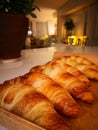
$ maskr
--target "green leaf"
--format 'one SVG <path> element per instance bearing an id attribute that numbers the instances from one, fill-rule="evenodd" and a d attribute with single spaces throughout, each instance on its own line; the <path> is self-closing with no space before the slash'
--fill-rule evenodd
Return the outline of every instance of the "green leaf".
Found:
<path id="1" fill-rule="evenodd" d="M 0 0 L 0 14 L 15 14 L 26 15 L 30 15 L 34 18 L 36 18 L 36 15 L 33 13 L 31 13 L 37 9 L 39 12 L 40 10 L 35 4 L 34 6 L 34 1 L 36 0 Z"/>
<path id="2" fill-rule="evenodd" d="M 29 14 L 34 18 L 37 18 L 37 16 L 33 13 Z"/>

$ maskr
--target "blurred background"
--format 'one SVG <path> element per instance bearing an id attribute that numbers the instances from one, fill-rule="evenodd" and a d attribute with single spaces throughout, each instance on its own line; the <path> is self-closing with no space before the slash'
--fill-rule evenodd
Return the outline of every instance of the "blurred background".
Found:
<path id="1" fill-rule="evenodd" d="M 49 0 L 36 0 L 35 3 L 40 9 L 40 11 L 37 10 L 35 13 L 36 13 L 37 17 L 38 18 L 34 19 L 29 16 L 28 16 L 30 21 L 29 26 L 28 32 L 28 36 L 26 40 L 26 48 L 34 48 L 45 47 L 53 45 L 56 43 L 62 43 L 70 45 L 89 46 L 97 46 L 98 44 L 98 16 L 98 0 L 74 0 L 55 0 L 57 1 Z M 70 22 L 71 20 L 71 24 Z"/>

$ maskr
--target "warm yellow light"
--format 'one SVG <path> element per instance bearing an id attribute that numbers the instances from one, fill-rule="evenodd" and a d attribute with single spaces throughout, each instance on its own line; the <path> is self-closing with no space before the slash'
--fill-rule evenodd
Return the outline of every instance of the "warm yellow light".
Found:
<path id="1" fill-rule="evenodd" d="M 82 46 L 86 45 L 87 40 L 87 36 L 77 36 L 71 35 L 73 36 L 68 36 L 68 44 L 74 45 L 78 45 Z"/>
<path id="2" fill-rule="evenodd" d="M 68 44 L 75 45 L 76 43 L 76 36 L 72 35 L 73 36 L 68 36 Z"/>
<path id="3" fill-rule="evenodd" d="M 83 36 L 83 38 L 87 38 L 87 36 Z"/>
<path id="4" fill-rule="evenodd" d="M 48 38 L 48 35 L 46 35 L 40 38 L 43 40 L 44 40 Z"/>
<path id="5" fill-rule="evenodd" d="M 45 37 L 46 40 L 48 37 L 48 35 L 43 36 Z"/>

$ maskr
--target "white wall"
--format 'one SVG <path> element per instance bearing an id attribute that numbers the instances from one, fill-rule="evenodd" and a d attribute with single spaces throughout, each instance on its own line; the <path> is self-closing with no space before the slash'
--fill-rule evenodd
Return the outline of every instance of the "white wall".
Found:
<path id="1" fill-rule="evenodd" d="M 56 11 L 57 10 L 50 9 L 42 8 L 40 12 L 38 11 L 37 11 L 34 13 L 38 16 L 37 17 L 36 19 L 32 18 L 29 16 L 30 21 L 32 21 L 32 27 L 33 35 L 36 37 L 41 37 L 45 35 L 46 34 L 47 35 L 51 35 L 55 33 L 56 33 L 57 18 Z"/>

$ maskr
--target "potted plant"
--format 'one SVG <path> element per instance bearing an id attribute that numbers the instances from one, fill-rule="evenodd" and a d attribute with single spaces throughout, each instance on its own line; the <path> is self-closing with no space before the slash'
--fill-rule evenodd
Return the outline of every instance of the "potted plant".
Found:
<path id="1" fill-rule="evenodd" d="M 72 35 L 72 32 L 75 27 L 75 25 L 72 19 L 68 19 L 64 24 L 66 30 L 68 34 L 66 35 Z"/>
<path id="2" fill-rule="evenodd" d="M 40 9 L 35 5 L 34 4 L 34 0 L 0 0 L 0 59 L 15 59 L 20 57 L 21 55 L 21 51 L 25 43 L 25 41 L 27 34 L 29 23 L 29 21 L 27 17 L 25 16 L 30 15 L 34 18 L 36 18 L 37 17 L 34 12 L 37 8 L 38 11 Z"/>

